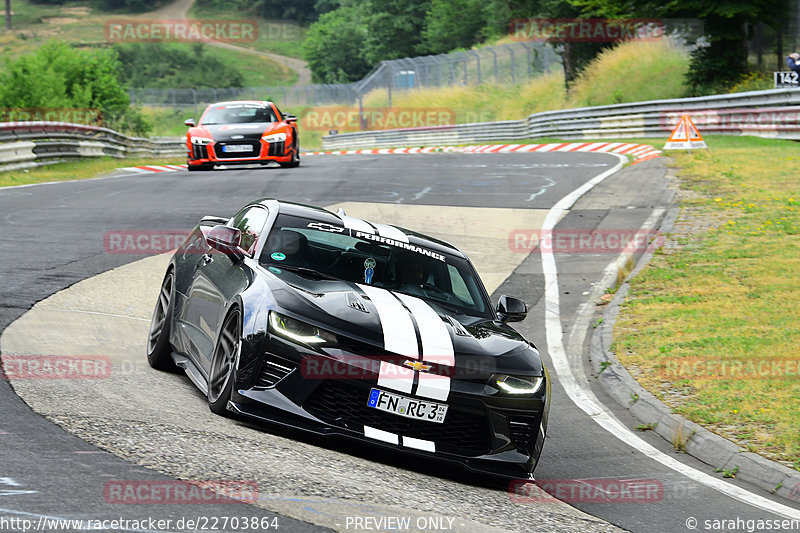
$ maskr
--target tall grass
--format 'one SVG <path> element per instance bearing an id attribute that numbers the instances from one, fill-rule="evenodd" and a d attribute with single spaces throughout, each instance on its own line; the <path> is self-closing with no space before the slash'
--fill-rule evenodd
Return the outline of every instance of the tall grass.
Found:
<path id="1" fill-rule="evenodd" d="M 582 107 L 669 98 L 683 97 L 686 92 L 684 77 L 689 65 L 689 58 L 687 54 L 673 45 L 668 40 L 663 40 L 644 42 L 627 42 L 600 53 L 581 73 L 571 89 L 568 101 L 570 107 Z"/>

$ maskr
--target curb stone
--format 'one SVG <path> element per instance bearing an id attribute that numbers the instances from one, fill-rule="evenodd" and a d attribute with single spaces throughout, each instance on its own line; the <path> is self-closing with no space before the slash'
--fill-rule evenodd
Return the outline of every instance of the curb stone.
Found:
<path id="1" fill-rule="evenodd" d="M 612 351 L 614 325 L 630 286 L 628 281 L 636 275 L 648 264 L 654 252 L 648 251 L 639 258 L 635 267 L 602 314 L 602 322 L 590 334 L 590 359 L 596 379 L 609 395 L 625 407 L 643 424 L 657 423 L 654 431 L 672 445 L 678 438 L 684 442 L 686 453 L 716 469 L 731 470 L 738 467 L 736 478 L 752 483 L 766 491 L 793 502 L 800 503 L 800 472 L 751 452 L 726 439 L 675 413 L 669 407 L 640 385 L 620 362 Z M 662 221 L 659 232 L 670 232 L 680 209 L 673 206 Z M 601 364 L 608 365 L 603 371 Z"/>

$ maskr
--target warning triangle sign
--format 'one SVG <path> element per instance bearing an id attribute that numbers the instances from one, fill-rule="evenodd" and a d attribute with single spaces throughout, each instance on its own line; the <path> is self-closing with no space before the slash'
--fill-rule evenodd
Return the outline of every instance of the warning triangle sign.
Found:
<path id="1" fill-rule="evenodd" d="M 664 150 L 675 149 L 690 149 L 708 148 L 691 119 L 688 115 L 684 114 L 672 132 L 667 142 L 663 148 Z"/>

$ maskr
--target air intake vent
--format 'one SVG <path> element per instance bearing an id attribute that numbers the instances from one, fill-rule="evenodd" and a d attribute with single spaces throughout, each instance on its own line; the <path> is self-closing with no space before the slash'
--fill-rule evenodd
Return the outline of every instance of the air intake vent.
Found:
<path id="1" fill-rule="evenodd" d="M 273 386 L 292 372 L 297 366 L 297 364 L 282 358 L 274 356 L 268 356 L 269 358 L 264 361 L 260 375 L 255 386 L 261 388 L 267 388 Z"/>
<path id="2" fill-rule="evenodd" d="M 349 306 L 357 310 L 365 313 L 369 313 L 365 303 L 361 297 L 355 292 L 352 291 L 347 293 L 347 301 Z"/>
<path id="3" fill-rule="evenodd" d="M 468 337 L 472 335 L 464 328 L 462 324 L 452 317 L 447 315 L 442 319 L 451 324 L 455 331 L 456 335 Z"/>

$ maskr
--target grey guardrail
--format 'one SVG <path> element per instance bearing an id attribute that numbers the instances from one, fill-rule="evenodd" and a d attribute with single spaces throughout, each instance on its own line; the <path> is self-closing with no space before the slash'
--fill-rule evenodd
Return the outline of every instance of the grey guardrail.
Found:
<path id="1" fill-rule="evenodd" d="M 128 137 L 112 130 L 100 127 L 61 122 L 32 121 L 34 122 L 8 122 L 0 123 L 0 171 L 27 168 L 71 158 L 111 156 L 116 158 L 139 157 L 167 157 L 182 156 L 186 154 L 185 141 L 181 138 L 159 140 Z"/>
<path id="2" fill-rule="evenodd" d="M 689 114 L 701 133 L 748 135 L 800 140 L 800 89 L 774 89 L 770 90 L 691 98 L 671 99 L 553 111 L 532 114 L 525 119 L 517 120 L 336 134 L 323 137 L 324 150 L 451 144 L 482 143 L 528 138 L 553 137 L 570 140 L 583 140 L 613 137 L 666 137 L 683 114 Z"/>

